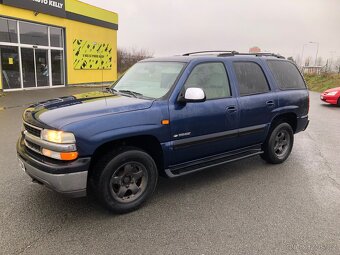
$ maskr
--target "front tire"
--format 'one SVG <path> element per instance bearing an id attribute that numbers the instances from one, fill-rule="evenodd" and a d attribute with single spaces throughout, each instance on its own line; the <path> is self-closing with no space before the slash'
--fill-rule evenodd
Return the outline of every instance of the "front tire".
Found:
<path id="1" fill-rule="evenodd" d="M 279 164 L 285 161 L 289 156 L 291 152 L 293 146 L 294 140 L 294 135 L 293 131 L 291 127 L 288 123 L 280 123 L 272 130 L 263 146 L 264 153 L 260 156 L 267 162 L 273 164 Z"/>
<path id="2" fill-rule="evenodd" d="M 95 181 L 95 188 L 97 195 L 103 204 L 111 211 L 115 213 L 126 213 L 137 209 L 152 195 L 156 187 L 158 178 L 158 173 L 156 165 L 152 157 L 145 152 L 137 148 L 122 148 L 119 152 L 107 154 L 104 158 L 100 160 L 99 165 L 94 170 L 99 172 Z"/>

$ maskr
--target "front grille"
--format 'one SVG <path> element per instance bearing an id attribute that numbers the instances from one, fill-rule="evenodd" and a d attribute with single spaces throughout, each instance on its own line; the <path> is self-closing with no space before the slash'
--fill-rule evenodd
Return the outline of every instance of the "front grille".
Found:
<path id="1" fill-rule="evenodd" d="M 37 137 L 40 137 L 41 133 L 41 129 L 38 128 L 33 126 L 26 123 L 24 123 L 24 127 L 26 131 L 27 129 L 27 132 Z"/>
<path id="2" fill-rule="evenodd" d="M 41 148 L 40 146 L 33 143 L 29 141 L 25 140 L 24 140 L 26 147 L 35 152 L 36 152 L 40 154 L 41 152 Z"/>

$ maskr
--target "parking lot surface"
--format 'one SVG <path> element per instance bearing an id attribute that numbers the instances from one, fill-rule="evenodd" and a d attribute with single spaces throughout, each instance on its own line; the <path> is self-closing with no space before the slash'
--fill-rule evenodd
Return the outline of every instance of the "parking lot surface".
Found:
<path id="1" fill-rule="evenodd" d="M 291 156 L 283 165 L 269 165 L 257 157 L 206 170 L 201 172 L 176 179 L 160 179 L 154 197 L 139 210 L 125 215 L 112 215 L 93 200 L 88 198 L 76 199 L 66 198 L 31 182 L 28 176 L 19 169 L 16 157 L 15 144 L 20 131 L 23 106 L 37 99 L 41 100 L 66 93 L 75 93 L 91 89 L 70 89 L 50 90 L 36 92 L 30 96 L 20 91 L 25 98 L 13 102 L 15 96 L 8 95 L 0 98 L 0 178 L 0 254 L 262 254 L 340 254 L 340 107 L 322 104 L 317 93 L 311 92 L 310 124 L 307 131 L 295 135 L 295 143 Z"/>

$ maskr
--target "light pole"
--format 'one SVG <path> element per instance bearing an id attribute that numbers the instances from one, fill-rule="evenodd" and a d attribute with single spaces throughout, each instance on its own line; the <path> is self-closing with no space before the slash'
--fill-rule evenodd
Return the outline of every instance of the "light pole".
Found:
<path id="1" fill-rule="evenodd" d="M 319 44 L 320 43 L 311 41 L 308 43 L 312 44 L 316 44 L 317 46 L 316 54 L 315 61 L 315 67 L 317 64 L 317 59 L 319 48 Z"/>

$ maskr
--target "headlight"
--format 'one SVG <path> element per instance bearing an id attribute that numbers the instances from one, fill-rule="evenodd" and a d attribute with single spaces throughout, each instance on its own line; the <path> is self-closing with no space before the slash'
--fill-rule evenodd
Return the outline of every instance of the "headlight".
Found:
<path id="1" fill-rule="evenodd" d="M 71 133 L 62 131 L 52 130 L 45 129 L 41 131 L 41 139 L 43 139 L 43 140 L 55 143 L 64 144 L 71 144 L 76 142 L 75 140 L 75 136 Z"/>
<path id="2" fill-rule="evenodd" d="M 332 96 L 336 95 L 338 92 L 339 91 L 335 91 L 327 93 L 327 95 Z"/>

